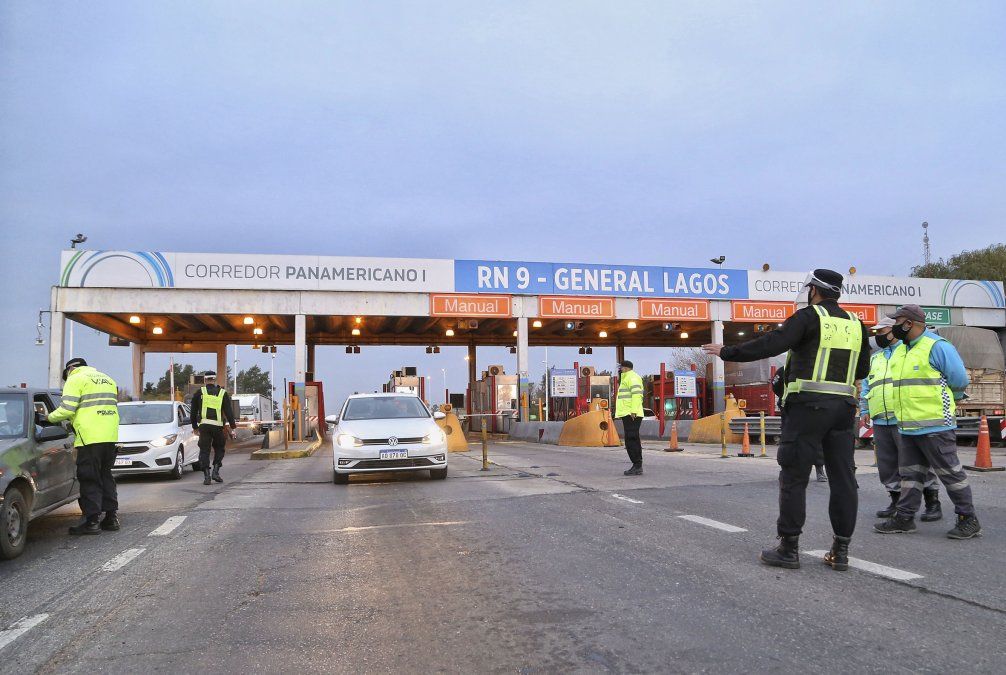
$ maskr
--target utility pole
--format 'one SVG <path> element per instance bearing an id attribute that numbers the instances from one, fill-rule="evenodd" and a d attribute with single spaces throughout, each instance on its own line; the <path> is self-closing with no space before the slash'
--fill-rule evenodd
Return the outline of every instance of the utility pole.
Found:
<path id="1" fill-rule="evenodd" d="M 924 221 L 922 224 L 923 232 L 923 242 L 924 264 L 929 265 L 931 261 L 930 246 L 930 242 L 928 234 L 929 223 Z"/>

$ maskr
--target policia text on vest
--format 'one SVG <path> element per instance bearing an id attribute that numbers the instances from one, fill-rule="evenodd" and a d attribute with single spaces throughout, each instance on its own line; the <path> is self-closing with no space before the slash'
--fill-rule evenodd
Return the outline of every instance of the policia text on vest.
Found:
<path id="1" fill-rule="evenodd" d="M 226 390 L 213 383 L 215 376 L 207 373 L 205 377 L 208 383 L 194 394 L 191 405 L 193 429 L 199 433 L 200 465 L 204 473 L 204 484 L 209 485 L 210 481 L 223 482 L 220 472 L 225 451 L 225 424 L 229 423 L 232 430 L 236 428 L 230 395 Z M 212 474 L 210 464 L 210 449 L 212 445 L 213 451 Z"/>

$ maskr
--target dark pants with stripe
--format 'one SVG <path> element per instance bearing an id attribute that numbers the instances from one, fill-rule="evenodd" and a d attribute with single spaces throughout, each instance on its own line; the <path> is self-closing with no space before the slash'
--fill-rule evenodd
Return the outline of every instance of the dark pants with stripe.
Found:
<path id="1" fill-rule="evenodd" d="M 633 465 L 642 465 L 642 449 L 640 435 L 640 429 L 642 418 L 638 416 L 634 418 L 628 415 L 619 419 L 623 422 L 625 446 L 629 458 Z"/>
<path id="2" fill-rule="evenodd" d="M 213 448 L 213 465 L 217 467 L 221 467 L 225 452 L 226 436 L 222 426 L 210 425 L 200 425 L 198 446 L 200 450 L 200 467 L 204 470 L 210 469 L 210 449 Z"/>
<path id="3" fill-rule="evenodd" d="M 855 476 L 854 449 L 854 429 L 855 407 L 844 401 L 807 403 L 789 403 L 785 409 L 780 445 L 777 452 L 777 461 L 781 468 L 779 478 L 779 516 L 776 529 L 780 536 L 796 536 L 801 534 L 806 518 L 806 491 L 812 466 L 822 450 L 830 487 L 829 513 L 834 534 L 849 538 L 854 532 L 858 506 L 858 486 Z"/>
<path id="4" fill-rule="evenodd" d="M 913 519 L 921 504 L 923 484 L 928 473 L 934 472 L 946 488 L 949 497 L 958 515 L 975 515 L 972 492 L 958 455 L 955 430 L 919 435 L 900 434 L 899 453 L 899 471 L 901 479 L 901 494 L 897 507 L 898 516 Z"/>
<path id="5" fill-rule="evenodd" d="M 880 425 L 875 423 L 873 427 L 879 478 L 886 490 L 893 492 L 900 492 L 902 481 L 899 468 L 899 452 L 898 448 L 901 436 L 896 425 Z M 936 475 L 930 470 L 924 480 L 923 489 L 928 489 L 937 485 Z"/>
<path id="6" fill-rule="evenodd" d="M 97 521 L 103 513 L 113 513 L 118 510 L 117 487 L 112 471 L 116 455 L 115 443 L 96 443 L 77 447 L 76 472 L 79 485 L 79 496 L 78 503 L 86 520 Z"/>

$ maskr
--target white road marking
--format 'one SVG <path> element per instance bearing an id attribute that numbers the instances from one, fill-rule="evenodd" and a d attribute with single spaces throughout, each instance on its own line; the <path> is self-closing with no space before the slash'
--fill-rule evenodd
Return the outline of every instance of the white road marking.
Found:
<path id="1" fill-rule="evenodd" d="M 145 552 L 146 548 L 135 548 L 127 550 L 105 563 L 102 567 L 103 571 L 111 572 L 119 570 L 140 555 Z"/>
<path id="2" fill-rule="evenodd" d="M 849 557 L 849 565 L 851 568 L 858 569 L 866 572 L 900 581 L 908 581 L 923 578 L 922 575 L 907 571 L 863 560 L 857 558 Z M 822 557 L 829 551 L 819 550 L 813 551 L 805 551 L 806 555 L 813 556 Z"/>
<path id="3" fill-rule="evenodd" d="M 33 628 L 50 618 L 48 614 L 39 614 L 34 616 L 22 618 L 8 629 L 0 631 L 0 649 L 2 649 Z"/>
<path id="4" fill-rule="evenodd" d="M 732 533 L 746 532 L 746 529 L 738 527 L 717 521 L 694 515 L 681 515 L 679 518 L 707 526 L 724 531 Z"/>
<path id="5" fill-rule="evenodd" d="M 149 534 L 148 536 L 164 536 L 169 534 L 177 528 L 186 518 L 186 516 L 176 516 L 170 517 L 164 523 Z"/>
<path id="6" fill-rule="evenodd" d="M 614 492 L 611 496 L 617 499 L 635 504 L 643 504 L 644 502 L 637 500 L 615 493 Z"/>
<path id="7" fill-rule="evenodd" d="M 431 522 L 409 523 L 368 526 L 352 527 L 354 526 L 334 530 L 334 532 L 356 532 L 370 530 L 409 527 L 434 526 L 448 526 L 468 524 L 471 521 L 443 521 L 441 522 Z"/>

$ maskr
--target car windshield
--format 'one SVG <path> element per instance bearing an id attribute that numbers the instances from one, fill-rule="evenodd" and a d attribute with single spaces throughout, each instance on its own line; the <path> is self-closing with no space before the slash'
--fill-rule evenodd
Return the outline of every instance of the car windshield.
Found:
<path id="1" fill-rule="evenodd" d="M 383 397 L 350 399 L 347 404 L 345 412 L 341 419 L 350 420 L 394 419 L 415 418 L 429 418 L 429 413 L 425 406 L 419 398 L 411 396 L 399 396 L 395 397 Z"/>
<path id="2" fill-rule="evenodd" d="M 171 423 L 174 419 L 172 403 L 151 403 L 153 404 L 129 405 L 119 405 L 119 425 L 157 424 Z"/>
<path id="3" fill-rule="evenodd" d="M 21 395 L 0 394 L 0 439 L 25 438 L 25 429 L 26 397 Z"/>

